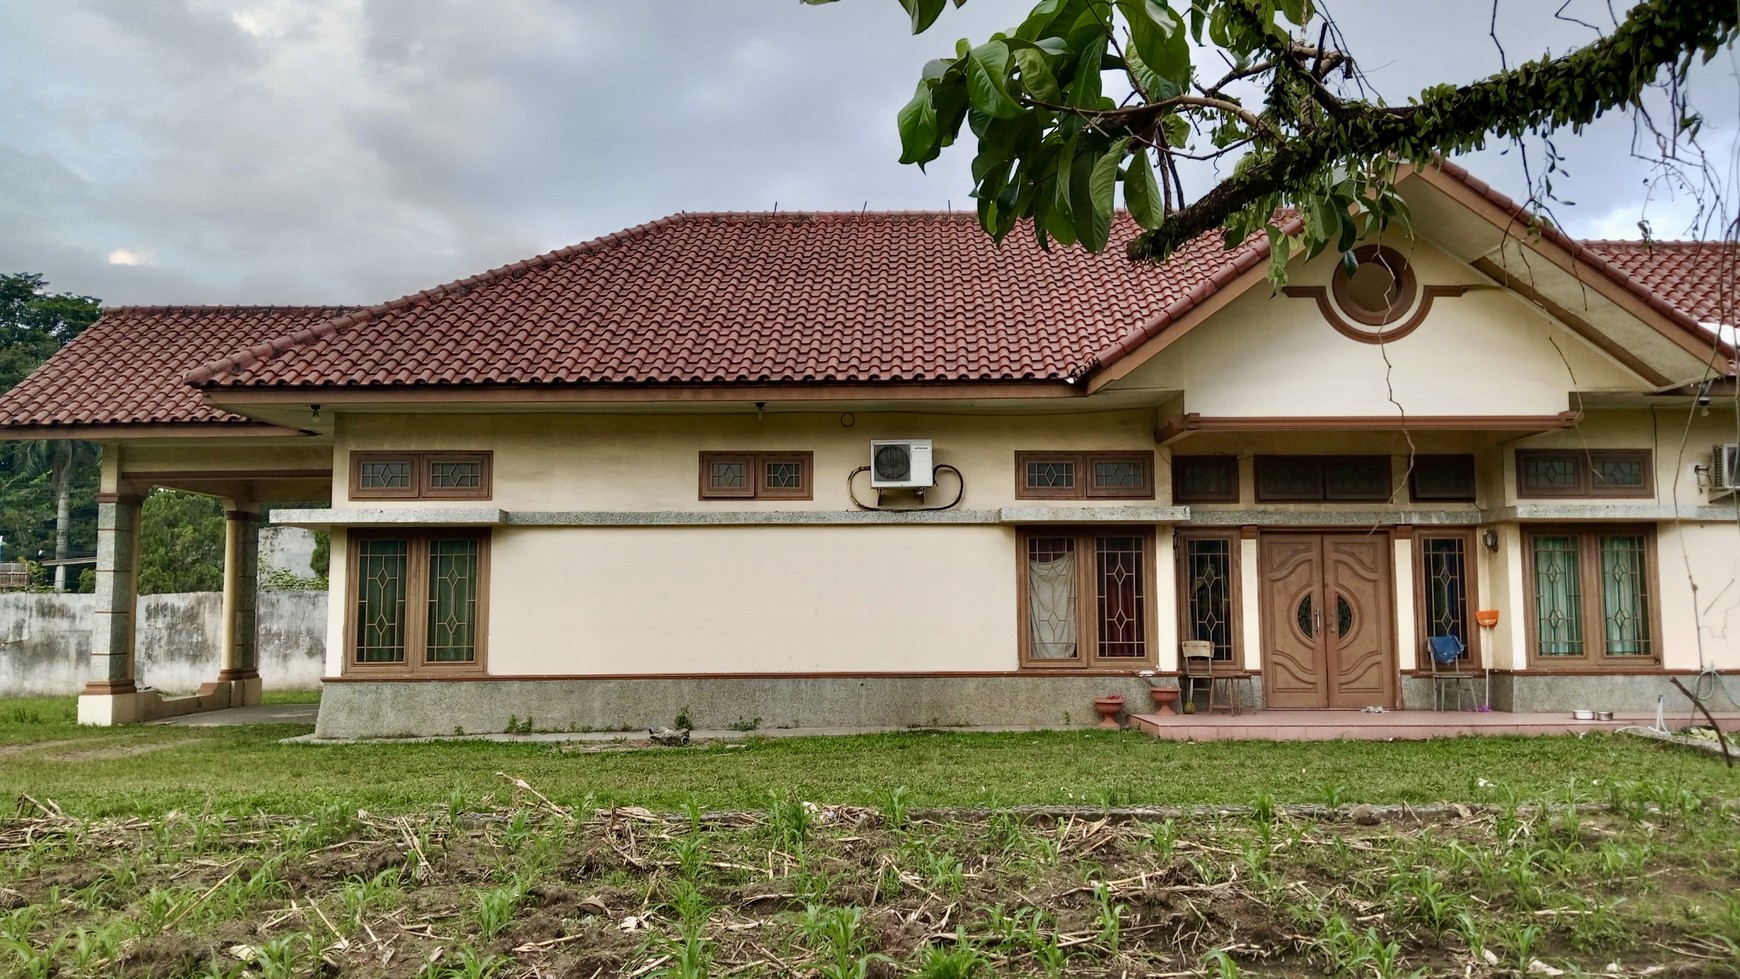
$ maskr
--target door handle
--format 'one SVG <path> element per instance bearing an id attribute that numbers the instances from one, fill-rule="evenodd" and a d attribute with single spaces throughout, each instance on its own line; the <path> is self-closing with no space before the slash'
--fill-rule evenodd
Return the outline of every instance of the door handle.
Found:
<path id="1" fill-rule="evenodd" d="M 1313 627 L 1315 632 L 1320 634 L 1322 630 L 1322 610 L 1319 608 L 1313 610 Z"/>

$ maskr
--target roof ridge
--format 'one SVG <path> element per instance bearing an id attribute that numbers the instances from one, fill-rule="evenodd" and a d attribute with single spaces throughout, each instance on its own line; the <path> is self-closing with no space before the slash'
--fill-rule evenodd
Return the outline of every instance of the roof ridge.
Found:
<path id="1" fill-rule="evenodd" d="M 324 310 L 353 310 L 363 308 L 360 304 L 273 304 L 242 303 L 238 304 L 184 304 L 180 305 L 128 304 L 101 307 L 103 314 L 120 313 L 149 313 L 168 312 L 213 313 L 271 311 L 294 312 L 308 312 Z"/>
<path id="2" fill-rule="evenodd" d="M 195 386 L 204 386 L 223 374 L 232 373 L 266 362 L 292 349 L 349 332 L 388 313 L 449 296 L 460 295 L 524 272 L 542 268 L 583 255 L 594 253 L 621 242 L 643 236 L 656 228 L 678 223 L 686 219 L 684 211 L 525 259 L 378 304 L 361 308 L 291 334 L 278 336 L 189 370 L 183 376 L 183 382 Z"/>

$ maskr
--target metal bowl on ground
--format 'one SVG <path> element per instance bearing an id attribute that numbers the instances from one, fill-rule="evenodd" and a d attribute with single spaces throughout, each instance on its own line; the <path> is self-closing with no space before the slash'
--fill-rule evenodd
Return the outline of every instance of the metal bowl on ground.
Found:
<path id="1" fill-rule="evenodd" d="M 1587 709 L 1577 709 L 1572 712 L 1572 716 L 1574 720 L 1585 721 L 1590 721 L 1595 720 L 1597 716 L 1595 711 Z"/>
<path id="2" fill-rule="evenodd" d="M 1596 711 L 1596 719 L 1600 721 L 1610 721 L 1614 720 L 1614 712 L 1608 710 Z"/>

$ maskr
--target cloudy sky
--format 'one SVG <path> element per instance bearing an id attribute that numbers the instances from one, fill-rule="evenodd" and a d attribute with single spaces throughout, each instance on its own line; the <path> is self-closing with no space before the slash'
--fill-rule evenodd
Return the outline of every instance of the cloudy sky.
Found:
<path id="1" fill-rule="evenodd" d="M 778 0 L 9 0 L 0 5 L 0 272 L 42 272 L 54 288 L 99 296 L 107 303 L 352 303 L 381 301 L 681 210 L 969 207 L 968 153 L 957 149 L 925 173 L 901 165 L 893 120 L 927 58 L 948 53 L 956 36 L 979 38 L 1017 22 L 1033 0 L 976 0 L 915 39 L 896 0 L 851 0 L 816 8 Z M 1431 82 L 1472 80 L 1499 68 L 1487 3 L 1320 0 L 1337 19 L 1374 86 L 1395 101 Z M 1640 216 L 1663 238 L 1683 235 L 1696 210 L 1631 157 L 1632 123 L 1611 116 L 1580 137 L 1556 138 L 1568 175 L 1556 181 L 1559 220 L 1580 237 L 1634 237 Z M 1588 40 L 1592 31 L 1552 16 L 1558 0 L 1501 0 L 1496 33 L 1512 62 Z M 1740 112 L 1735 55 L 1729 51 L 1697 76 L 1705 148 L 1731 174 Z M 1526 192 L 1517 154 L 1493 148 L 1464 161 L 1478 174 L 1518 197 Z M 1605 0 L 1571 0 L 1567 13 L 1610 24 Z"/>

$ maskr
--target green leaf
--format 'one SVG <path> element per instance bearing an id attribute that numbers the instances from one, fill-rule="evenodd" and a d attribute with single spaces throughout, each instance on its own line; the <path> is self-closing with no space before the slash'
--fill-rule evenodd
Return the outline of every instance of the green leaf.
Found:
<path id="1" fill-rule="evenodd" d="M 910 16 L 913 34 L 920 34 L 934 23 L 945 7 L 947 0 L 899 0 Z"/>
<path id="2" fill-rule="evenodd" d="M 1158 0 L 1117 0 L 1117 6 L 1128 22 L 1132 46 L 1142 61 L 1151 72 L 1168 81 L 1172 87 L 1170 93 L 1148 92 L 1155 99 L 1175 96 L 1189 81 L 1191 65 L 1188 35 L 1183 22 L 1165 3 Z"/>
<path id="3" fill-rule="evenodd" d="M 1075 74 L 1067 89 L 1067 104 L 1080 108 L 1093 109 L 1098 107 L 1102 89 L 1100 72 L 1106 51 L 1107 41 L 1103 35 L 1084 46 L 1076 66 Z"/>
<path id="4" fill-rule="evenodd" d="M 1057 156 L 1055 175 L 1050 211 L 1073 227 L 1071 199 L 1071 177 L 1074 167 L 1074 155 L 1076 151 L 1078 137 L 1072 137 L 1063 144 Z M 1059 226 L 1048 221 L 1048 225 L 1052 230 L 1053 235 L 1061 241 L 1066 237 L 1058 230 Z M 1072 230 L 1066 244 L 1073 244 L 1076 237 Z"/>
<path id="5" fill-rule="evenodd" d="M 921 80 L 913 97 L 898 113 L 897 121 L 902 147 L 899 163 L 923 165 L 937 157 L 940 152 L 937 142 L 937 118 L 932 96 L 932 84 Z"/>
<path id="6" fill-rule="evenodd" d="M 1082 246 L 1090 252 L 1099 252 L 1105 249 L 1109 236 L 1118 169 L 1129 141 L 1127 137 L 1115 142 L 1101 154 L 1077 152 L 1071 175 L 1071 207 L 1078 237 Z"/>
<path id="7" fill-rule="evenodd" d="M 1311 15 L 1311 5 L 1309 0 L 1278 0 L 1278 6 L 1283 15 L 1292 23 L 1296 25 L 1304 25 Z"/>
<path id="8" fill-rule="evenodd" d="M 1286 282 L 1287 276 L 1286 269 L 1291 256 L 1288 238 L 1277 226 L 1270 224 L 1265 226 L 1270 248 L 1269 264 L 1266 277 L 1273 287 L 1278 287 Z"/>
<path id="9" fill-rule="evenodd" d="M 1029 94 L 1041 101 L 1058 105 L 1062 100 L 1061 91 L 1043 53 L 1036 46 L 1014 46 L 1011 53 L 1019 69 L 1022 85 Z"/>
<path id="10" fill-rule="evenodd" d="M 993 40 L 968 51 L 966 60 L 968 97 L 973 107 L 997 118 L 1011 118 L 1023 110 L 1009 95 L 1006 85 L 1009 72 L 1010 53 L 1005 42 Z"/>
<path id="11" fill-rule="evenodd" d="M 1146 147 L 1136 149 L 1125 176 L 1125 200 L 1130 212 L 1140 226 L 1149 230 L 1156 228 L 1163 222 L 1165 212 L 1160 190 L 1151 166 Z"/>

